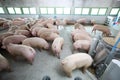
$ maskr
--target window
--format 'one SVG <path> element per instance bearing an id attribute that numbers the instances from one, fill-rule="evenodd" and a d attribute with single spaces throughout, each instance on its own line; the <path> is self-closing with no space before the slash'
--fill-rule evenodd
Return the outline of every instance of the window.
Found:
<path id="1" fill-rule="evenodd" d="M 107 10 L 107 8 L 100 8 L 98 14 L 99 15 L 105 15 Z"/>
<path id="2" fill-rule="evenodd" d="M 14 8 L 16 14 L 22 14 L 21 9 L 19 8 Z"/>
<path id="3" fill-rule="evenodd" d="M 75 14 L 81 14 L 82 9 L 80 8 L 75 8 Z"/>
<path id="4" fill-rule="evenodd" d="M 119 10 L 119 8 L 112 8 L 111 13 L 110 11 L 110 15 L 117 15 L 117 14 Z"/>
<path id="5" fill-rule="evenodd" d="M 41 15 L 42 14 L 47 14 L 47 8 L 40 8 Z"/>
<path id="6" fill-rule="evenodd" d="M 91 11 L 91 15 L 97 15 L 99 10 L 99 8 L 92 8 Z"/>
<path id="7" fill-rule="evenodd" d="M 82 13 L 84 15 L 90 14 L 89 13 L 89 8 L 83 8 Z"/>
<path id="8" fill-rule="evenodd" d="M 2 7 L 0 7 L 0 13 L 3 13 L 1 14 L 5 13 Z"/>
<path id="9" fill-rule="evenodd" d="M 13 8 L 14 7 L 9 7 L 7 8 L 10 15 L 11 14 L 15 14 L 15 12 Z"/>
<path id="10" fill-rule="evenodd" d="M 32 14 L 36 14 L 36 8 L 30 8 L 30 13 Z"/>
<path id="11" fill-rule="evenodd" d="M 54 14 L 54 8 L 48 8 L 48 14 Z"/>
<path id="12" fill-rule="evenodd" d="M 70 8 L 64 8 L 64 14 L 70 14 Z"/>
<path id="13" fill-rule="evenodd" d="M 63 14 L 63 8 L 56 8 L 56 14 Z"/>
<path id="14" fill-rule="evenodd" d="M 24 14 L 31 14 L 29 12 L 29 8 L 22 8 Z"/>

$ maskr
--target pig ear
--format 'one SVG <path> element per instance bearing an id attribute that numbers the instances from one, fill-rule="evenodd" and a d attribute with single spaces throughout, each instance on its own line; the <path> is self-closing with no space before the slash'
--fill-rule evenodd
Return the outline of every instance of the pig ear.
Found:
<path id="1" fill-rule="evenodd" d="M 63 65 L 67 62 L 65 60 L 62 60 L 61 64 Z"/>

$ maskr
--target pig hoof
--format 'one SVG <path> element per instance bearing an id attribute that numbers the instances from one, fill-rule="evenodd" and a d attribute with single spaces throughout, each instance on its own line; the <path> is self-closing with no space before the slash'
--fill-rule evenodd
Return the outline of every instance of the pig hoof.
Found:
<path id="1" fill-rule="evenodd" d="M 51 80 L 49 76 L 45 76 L 41 79 L 44 80 Z"/>
<path id="2" fill-rule="evenodd" d="M 75 77 L 74 80 L 81 80 L 83 79 L 79 77 Z"/>

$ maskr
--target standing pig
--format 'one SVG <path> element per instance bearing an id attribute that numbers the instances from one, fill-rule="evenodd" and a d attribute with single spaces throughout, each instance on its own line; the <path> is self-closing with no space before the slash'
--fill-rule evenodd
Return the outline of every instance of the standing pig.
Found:
<path id="1" fill-rule="evenodd" d="M 76 33 L 73 38 L 75 40 L 73 41 L 82 40 L 87 40 L 91 41 L 93 39 L 91 37 L 85 34 L 80 33 Z"/>
<path id="2" fill-rule="evenodd" d="M 74 49 L 76 50 L 79 49 L 77 50 L 81 49 L 86 50 L 88 52 L 90 47 L 91 41 L 85 40 L 78 40 L 74 42 L 73 45 Z"/>
<path id="3" fill-rule="evenodd" d="M 95 66 L 101 62 L 101 61 L 105 60 L 105 59 L 108 55 L 109 54 L 108 50 L 104 48 L 104 49 L 100 51 L 100 52 L 95 55 L 94 60 L 94 66 Z"/>
<path id="4" fill-rule="evenodd" d="M 6 47 L 6 45 L 9 45 L 7 44 L 12 43 L 17 44 L 22 43 L 23 40 L 27 38 L 26 36 L 22 35 L 11 35 L 13 36 L 9 36 L 4 39 L 2 43 L 3 46 L 1 47 L 5 49 Z"/>
<path id="5" fill-rule="evenodd" d="M 60 36 L 56 33 L 49 31 L 47 32 L 42 33 L 38 36 L 48 41 L 52 41 L 56 38 Z"/>
<path id="6" fill-rule="evenodd" d="M 77 54 L 73 54 L 67 57 L 61 61 L 62 67 L 65 73 L 66 73 L 68 77 L 72 77 L 72 76 L 71 72 L 76 69 L 81 68 L 83 67 L 83 71 L 84 73 L 86 69 L 90 66 L 91 66 L 91 65 L 93 61 L 92 57 L 88 54 L 84 53 L 75 53 Z"/>
<path id="7" fill-rule="evenodd" d="M 11 71 L 9 63 L 7 59 L 0 54 L 0 71 L 4 70 Z"/>
<path id="8" fill-rule="evenodd" d="M 75 29 L 85 30 L 84 26 L 81 24 L 77 23 L 73 26 L 75 26 Z"/>
<path id="9" fill-rule="evenodd" d="M 80 33 L 82 35 L 83 34 L 89 36 L 91 36 L 87 31 L 82 29 L 83 30 L 77 29 L 76 29 L 72 31 L 71 34 L 73 40 L 75 34 L 78 33 Z"/>
<path id="10" fill-rule="evenodd" d="M 38 31 L 42 28 L 40 27 L 33 27 L 30 29 L 32 36 L 37 36 Z"/>
<path id="11" fill-rule="evenodd" d="M 94 31 L 96 34 L 96 30 L 102 31 L 103 33 L 103 35 L 108 36 L 112 35 L 111 34 L 111 33 L 108 27 L 103 25 L 94 25 L 93 28 L 92 33 Z"/>
<path id="12" fill-rule="evenodd" d="M 36 52 L 33 48 L 25 45 L 21 45 L 15 44 L 10 43 L 9 46 L 8 44 L 6 48 L 9 53 L 16 58 L 17 56 L 21 56 L 28 60 L 28 61 L 31 65 L 33 61 L 35 56 Z"/>
<path id="13" fill-rule="evenodd" d="M 52 44 L 52 50 L 55 55 L 60 59 L 60 53 L 64 43 L 64 39 L 61 37 L 59 37 L 55 39 Z"/>
<path id="14" fill-rule="evenodd" d="M 49 45 L 46 40 L 42 39 L 44 38 L 32 37 L 34 38 L 29 38 L 25 39 L 22 43 L 24 45 L 31 46 L 32 47 L 42 49 L 40 48 L 47 49 L 49 48 Z"/>

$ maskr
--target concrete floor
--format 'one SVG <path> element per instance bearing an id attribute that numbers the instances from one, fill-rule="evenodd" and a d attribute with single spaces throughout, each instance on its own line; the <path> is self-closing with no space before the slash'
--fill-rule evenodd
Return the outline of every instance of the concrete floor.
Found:
<path id="1" fill-rule="evenodd" d="M 26 61 L 14 61 L 11 56 L 10 56 L 4 51 L 1 53 L 5 54 L 5 55 L 8 59 L 11 65 L 11 67 L 13 71 L 14 72 L 0 72 L 0 80 L 42 80 L 43 77 L 47 75 L 51 77 L 51 80 L 74 80 L 75 77 L 81 77 L 82 79 L 83 80 L 96 80 L 95 76 L 92 74 L 87 70 L 87 72 L 83 74 L 80 70 L 76 70 L 72 72 L 72 78 L 68 78 L 62 70 L 61 67 L 60 61 L 67 56 L 72 54 L 72 42 L 70 33 L 73 28 L 72 26 L 68 26 L 67 28 L 66 26 L 64 30 L 64 28 L 60 28 L 60 36 L 64 38 L 65 40 L 65 41 L 62 52 L 61 53 L 61 59 L 57 59 L 57 57 L 53 56 L 51 51 L 42 50 L 41 52 L 37 49 L 36 48 L 37 55 L 35 57 L 35 61 L 34 59 L 33 65 L 28 64 Z M 92 27 L 86 27 L 86 30 L 89 32 L 91 32 Z"/>

